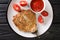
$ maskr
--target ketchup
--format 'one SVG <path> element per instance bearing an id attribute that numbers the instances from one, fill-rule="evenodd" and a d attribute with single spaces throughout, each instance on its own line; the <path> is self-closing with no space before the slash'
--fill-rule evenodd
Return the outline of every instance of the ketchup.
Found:
<path id="1" fill-rule="evenodd" d="M 32 10 L 38 12 L 42 10 L 44 6 L 43 0 L 32 0 L 30 5 L 31 5 Z"/>

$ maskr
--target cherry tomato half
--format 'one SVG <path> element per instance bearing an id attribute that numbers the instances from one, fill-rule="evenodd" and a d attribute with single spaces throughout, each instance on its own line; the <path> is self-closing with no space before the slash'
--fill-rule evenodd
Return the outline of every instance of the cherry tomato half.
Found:
<path id="1" fill-rule="evenodd" d="M 39 16 L 38 18 L 38 22 L 43 23 L 44 23 L 44 21 L 42 17 L 43 16 Z"/>
<path id="2" fill-rule="evenodd" d="M 47 11 L 43 11 L 41 14 L 44 16 L 48 16 L 48 12 Z"/>
<path id="3" fill-rule="evenodd" d="M 14 10 L 19 11 L 20 11 L 20 6 L 17 4 L 13 4 L 13 6 Z"/>
<path id="4" fill-rule="evenodd" d="M 20 1 L 20 5 L 23 6 L 27 6 L 27 1 Z"/>

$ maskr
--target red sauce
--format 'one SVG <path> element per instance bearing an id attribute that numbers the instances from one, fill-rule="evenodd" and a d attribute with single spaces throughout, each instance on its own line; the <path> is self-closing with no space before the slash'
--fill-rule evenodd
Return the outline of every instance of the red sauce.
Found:
<path id="1" fill-rule="evenodd" d="M 42 10 L 44 6 L 44 4 L 42 0 L 32 0 L 31 2 L 31 6 L 32 10 L 38 12 Z"/>

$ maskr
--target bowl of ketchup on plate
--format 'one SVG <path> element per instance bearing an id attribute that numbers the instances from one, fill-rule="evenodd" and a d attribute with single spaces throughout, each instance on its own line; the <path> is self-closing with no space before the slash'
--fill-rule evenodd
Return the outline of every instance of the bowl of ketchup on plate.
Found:
<path id="1" fill-rule="evenodd" d="M 43 11 L 45 7 L 45 3 L 44 0 L 32 0 L 30 4 L 31 8 L 34 12 L 42 12 Z"/>

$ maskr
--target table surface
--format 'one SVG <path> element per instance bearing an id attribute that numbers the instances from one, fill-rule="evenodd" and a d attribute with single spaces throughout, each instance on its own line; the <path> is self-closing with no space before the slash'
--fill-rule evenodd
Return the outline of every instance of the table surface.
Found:
<path id="1" fill-rule="evenodd" d="M 36 38 L 25 38 L 21 36 L 20 36 L 13 31 L 10 27 L 7 21 L 6 17 L 7 11 L 9 4 L 11 1 L 12 0 L 0 0 L 0 40 L 60 40 L 60 17 L 59 19 L 60 15 L 60 0 L 49 0 L 53 8 L 53 10 L 54 14 L 53 12 L 54 16 L 53 21 L 51 26 L 48 31 L 41 36 Z"/>

